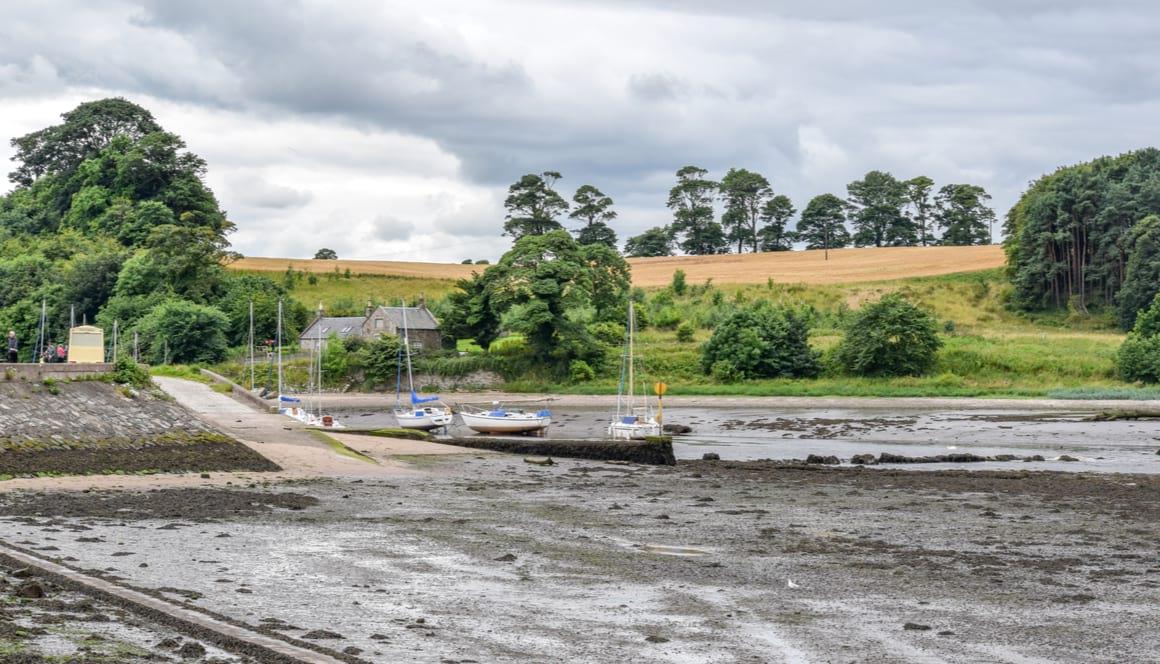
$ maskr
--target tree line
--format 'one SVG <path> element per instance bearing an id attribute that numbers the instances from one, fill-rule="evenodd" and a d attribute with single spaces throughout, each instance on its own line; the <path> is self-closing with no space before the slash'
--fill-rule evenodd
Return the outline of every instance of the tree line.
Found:
<path id="1" fill-rule="evenodd" d="M 947 184 L 935 191 L 935 182 L 924 175 L 902 181 L 887 172 L 875 170 L 848 184 L 846 199 L 830 193 L 814 196 L 802 211 L 794 229 L 789 226 L 798 212 L 787 195 L 776 194 L 765 175 L 732 167 L 719 182 L 708 177 L 708 171 L 695 165 L 679 169 L 666 203 L 673 216 L 672 222 L 626 239 L 623 253 L 630 257 L 669 256 L 679 250 L 690 255 L 755 252 L 786 251 L 801 243 L 808 249 L 897 246 L 970 245 L 990 243 L 996 216 L 987 203 L 992 198 L 982 187 L 970 184 Z M 564 229 L 563 216 L 580 223 L 570 230 L 581 244 L 602 244 L 616 249 L 617 237 L 610 224 L 618 217 L 611 198 L 589 183 L 577 188 L 570 205 L 554 188 L 562 176 L 553 170 L 538 174 L 526 174 L 508 188 L 504 233 L 516 239 Z"/>

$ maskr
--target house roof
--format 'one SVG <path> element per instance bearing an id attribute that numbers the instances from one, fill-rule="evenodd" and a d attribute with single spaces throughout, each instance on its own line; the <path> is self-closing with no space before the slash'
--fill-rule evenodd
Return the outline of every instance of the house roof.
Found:
<path id="1" fill-rule="evenodd" d="M 299 340 L 327 339 L 333 333 L 340 339 L 361 336 L 364 317 L 324 317 L 316 319 L 307 326 L 299 336 Z"/>
<path id="2" fill-rule="evenodd" d="M 386 317 L 398 328 L 403 328 L 403 311 L 406 310 L 406 327 L 410 330 L 439 330 L 439 323 L 426 307 L 395 307 L 379 306 L 375 310 L 384 312 Z"/>

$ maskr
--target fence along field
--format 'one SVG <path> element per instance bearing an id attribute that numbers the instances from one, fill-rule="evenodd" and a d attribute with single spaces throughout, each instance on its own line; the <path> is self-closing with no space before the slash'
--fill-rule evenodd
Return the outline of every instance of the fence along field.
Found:
<path id="1" fill-rule="evenodd" d="M 1000 244 L 964 247 L 890 247 L 829 250 L 827 260 L 822 250 L 629 259 L 634 286 L 657 287 L 669 284 L 676 269 L 684 270 L 688 283 L 701 283 L 711 278 L 715 284 L 763 284 L 771 280 L 777 283 L 829 284 L 881 281 L 993 269 L 1005 266 L 1005 256 Z M 432 279 L 450 279 L 469 278 L 473 272 L 482 272 L 487 265 L 473 265 L 391 261 L 294 259 L 282 258 L 243 258 L 229 265 L 231 269 L 264 272 L 285 272 L 288 266 L 297 271 L 319 273 L 350 272 L 357 275 L 377 275 Z"/>

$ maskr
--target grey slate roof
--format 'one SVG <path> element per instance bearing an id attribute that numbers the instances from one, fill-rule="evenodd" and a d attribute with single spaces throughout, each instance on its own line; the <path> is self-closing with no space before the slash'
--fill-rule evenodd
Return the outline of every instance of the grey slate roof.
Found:
<path id="1" fill-rule="evenodd" d="M 410 330 L 439 330 L 438 322 L 426 307 L 406 307 L 406 327 Z M 404 307 L 391 307 L 381 306 L 377 308 L 383 310 L 387 316 L 397 328 L 403 328 L 403 313 Z"/>
<path id="2" fill-rule="evenodd" d="M 332 334 L 336 334 L 339 339 L 362 336 L 362 327 L 365 317 L 321 317 L 321 329 L 318 329 L 319 319 L 316 319 L 307 326 L 299 336 L 299 340 L 313 340 L 317 338 L 326 339 Z"/>

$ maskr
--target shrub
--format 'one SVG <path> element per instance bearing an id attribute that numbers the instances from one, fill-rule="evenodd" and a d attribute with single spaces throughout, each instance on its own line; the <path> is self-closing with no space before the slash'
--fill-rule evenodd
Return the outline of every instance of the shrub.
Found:
<path id="1" fill-rule="evenodd" d="M 138 364 L 130 357 L 126 355 L 121 355 L 115 362 L 112 377 L 113 382 L 121 385 L 125 385 L 133 388 L 142 389 L 151 385 L 151 379 L 149 374 L 142 366 Z"/>
<path id="2" fill-rule="evenodd" d="M 671 286 L 673 293 L 678 296 L 684 296 L 687 290 L 686 273 L 682 270 L 676 269 L 673 274 Z"/>
<path id="3" fill-rule="evenodd" d="M 716 375 L 723 372 L 737 379 L 791 377 L 796 378 L 817 376 L 820 372 L 819 352 L 812 349 L 808 343 L 808 325 L 805 316 L 788 308 L 759 307 L 737 310 L 722 322 L 702 349 L 702 368 L 704 373 Z M 723 360 L 733 367 L 721 365 L 721 369 L 714 369 Z"/>
<path id="4" fill-rule="evenodd" d="M 695 331 L 695 327 L 690 321 L 685 321 L 678 326 L 676 332 L 676 337 L 679 342 L 685 343 L 690 342 L 694 339 Z"/>
<path id="5" fill-rule="evenodd" d="M 226 331 L 229 324 L 227 316 L 218 309 L 182 300 L 170 299 L 154 307 L 137 325 L 141 340 L 147 351 L 146 356 L 152 364 L 161 364 L 166 361 L 176 363 L 220 362 L 226 357 L 227 351 Z"/>
<path id="6" fill-rule="evenodd" d="M 587 362 L 577 359 L 570 362 L 569 371 L 569 377 L 574 382 L 584 382 L 594 379 L 596 374 L 594 370 Z"/>
<path id="7" fill-rule="evenodd" d="M 1117 352 L 1115 362 L 1116 373 L 1124 380 L 1152 383 L 1160 382 L 1160 293 L 1153 298 L 1150 308 L 1137 315 L 1133 328 Z"/>
<path id="8" fill-rule="evenodd" d="M 860 376 L 886 376 L 923 375 L 934 366 L 942 342 L 937 335 L 937 323 L 935 318 L 898 294 L 891 294 L 872 304 L 868 305 L 855 314 L 847 326 L 845 337 L 838 344 L 834 357 L 839 369 L 845 373 Z"/>

